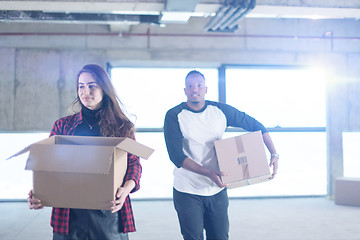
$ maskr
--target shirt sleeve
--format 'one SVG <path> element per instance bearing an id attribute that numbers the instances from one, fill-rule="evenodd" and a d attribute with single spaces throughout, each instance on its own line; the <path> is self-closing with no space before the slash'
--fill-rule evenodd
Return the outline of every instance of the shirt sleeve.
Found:
<path id="1" fill-rule="evenodd" d="M 127 158 L 128 164 L 127 171 L 124 178 L 124 183 L 129 180 L 134 180 L 135 184 L 135 186 L 131 192 L 135 192 L 135 191 L 139 190 L 140 186 L 140 181 L 142 170 L 142 166 L 141 166 L 139 157 L 136 156 L 129 153 L 128 152 Z"/>
<path id="2" fill-rule="evenodd" d="M 222 110 L 226 117 L 227 121 L 227 126 L 234 127 L 239 127 L 251 132 L 260 130 L 263 134 L 269 131 L 263 126 L 265 125 L 262 124 L 254 118 L 239 110 L 229 105 L 225 104 L 219 104 L 218 107 Z"/>
<path id="3" fill-rule="evenodd" d="M 57 135 L 61 135 L 60 130 L 61 129 L 60 124 L 60 120 L 61 119 L 57 120 L 54 124 L 52 129 L 50 133 L 50 136 Z"/>
<path id="4" fill-rule="evenodd" d="M 174 163 L 177 168 L 179 168 L 182 166 L 183 162 L 187 156 L 184 154 L 182 146 L 183 136 L 181 132 L 176 112 L 173 110 L 169 110 L 166 115 L 165 117 L 164 126 L 164 136 L 166 145 L 170 160 Z"/>

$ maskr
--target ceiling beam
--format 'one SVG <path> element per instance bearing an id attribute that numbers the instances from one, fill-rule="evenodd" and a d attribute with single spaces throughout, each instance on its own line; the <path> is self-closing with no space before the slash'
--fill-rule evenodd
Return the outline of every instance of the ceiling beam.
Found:
<path id="1" fill-rule="evenodd" d="M 41 1 L 18 1 L 0 1 L 0 10 L 34 11 L 57 12 L 64 12 L 68 13 L 75 12 L 82 13 L 87 12 L 91 12 L 110 13 L 115 12 L 154 12 L 154 14 L 158 13 L 162 11 L 164 7 L 163 1 L 116 1 L 111 2 L 105 1 L 78 1 L 74 0 L 70 1 L 53 1 L 47 0 Z"/>
<path id="2" fill-rule="evenodd" d="M 93 12 L 110 13 L 114 11 L 131 12 L 161 12 L 164 10 L 165 0 L 139 0 L 135 1 L 131 0 L 118 0 L 114 1 L 104 0 L 93 1 L 79 0 L 57 0 L 53 1 L 49 0 L 39 0 L 35 1 L 21 0 L 8 1 L 0 1 L 0 10 L 37 11 L 62 12 Z M 346 1 L 330 0 L 257 0 L 255 5 L 260 6 L 285 7 L 296 7 L 321 8 L 360 9 L 360 0 L 346 0 Z M 194 11 L 208 11 L 215 12 L 224 4 L 224 0 L 189 0 L 192 1 L 199 1 Z M 178 0 L 170 0 L 169 3 L 176 2 Z"/>
<path id="3" fill-rule="evenodd" d="M 129 24 L 152 23 L 159 24 L 159 15 L 130 15 L 116 14 L 94 13 L 56 13 L 52 12 L 32 11 L 0 11 L 0 21 L 10 22 L 50 22 L 73 23 L 94 23 L 98 24 L 125 23 Z"/>

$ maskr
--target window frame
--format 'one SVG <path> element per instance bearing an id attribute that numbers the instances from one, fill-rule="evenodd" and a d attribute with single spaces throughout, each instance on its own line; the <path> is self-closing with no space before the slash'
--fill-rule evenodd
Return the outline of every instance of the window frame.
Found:
<path id="1" fill-rule="evenodd" d="M 219 74 L 219 102 L 226 103 L 226 69 L 230 68 L 249 69 L 278 69 L 283 70 L 300 69 L 304 69 L 308 67 L 301 65 L 264 65 L 232 64 L 223 64 L 218 68 Z M 269 127 L 265 126 L 269 132 L 327 132 L 327 126 L 321 127 Z M 231 132 L 246 132 L 240 128 L 227 128 L 226 131 Z"/>
<path id="2" fill-rule="evenodd" d="M 228 64 L 224 64 L 217 68 L 218 72 L 218 101 L 222 103 L 226 103 L 226 69 L 229 67 L 233 68 L 237 67 L 242 68 L 257 68 L 280 69 L 298 69 L 305 68 L 304 66 L 284 65 L 246 65 Z M 269 132 L 292 133 L 302 133 L 313 132 L 326 133 L 327 129 L 325 125 L 325 127 L 266 127 Z M 163 128 L 154 127 L 144 128 L 140 127 L 135 130 L 140 133 L 163 133 Z M 288 195 L 282 195 L 277 197 L 299 197 L 310 196 L 314 197 L 321 196 L 326 196 L 326 194 L 318 193 L 320 194 L 308 195 L 298 195 L 294 196 Z M 235 128 L 231 127 L 226 129 L 226 132 L 235 132 L 242 133 L 247 132 L 240 128 Z M 255 198 L 270 198 L 275 196 L 252 196 Z M 132 66 L 132 68 L 152 68 L 152 66 L 148 66 L 144 67 L 141 66 L 137 67 Z M 156 66 L 153 68 L 177 68 L 171 66 L 161 67 Z M 127 66 L 117 66 L 115 67 L 111 67 L 109 71 L 113 68 L 120 67 L 129 67 Z M 241 197 L 232 197 L 230 198 L 243 198 Z M 210 67 L 201 67 L 204 68 L 212 68 Z M 325 193 L 326 191 L 326 185 L 325 187 Z M 250 198 L 245 196 L 244 198 Z M 187 66 L 183 68 L 188 68 Z"/>

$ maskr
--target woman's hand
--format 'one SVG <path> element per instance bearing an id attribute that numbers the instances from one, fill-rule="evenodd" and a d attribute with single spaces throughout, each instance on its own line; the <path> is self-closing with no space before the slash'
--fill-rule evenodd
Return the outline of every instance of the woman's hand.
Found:
<path id="1" fill-rule="evenodd" d="M 134 180 L 127 180 L 123 187 L 119 187 L 117 190 L 116 196 L 116 200 L 110 202 L 112 203 L 111 212 L 114 213 L 120 210 L 122 207 L 124 203 L 126 198 L 130 193 L 135 186 L 136 185 Z"/>
<path id="2" fill-rule="evenodd" d="M 41 204 L 41 200 L 34 198 L 33 194 L 33 190 L 30 190 L 29 194 L 28 192 L 28 196 L 27 200 L 29 205 L 29 209 L 34 209 L 36 210 L 41 209 L 44 207 Z"/>

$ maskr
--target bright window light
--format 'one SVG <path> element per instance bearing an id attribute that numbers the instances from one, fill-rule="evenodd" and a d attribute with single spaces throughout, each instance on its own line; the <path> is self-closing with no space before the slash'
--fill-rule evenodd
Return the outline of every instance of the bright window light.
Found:
<path id="1" fill-rule="evenodd" d="M 360 153 L 360 132 L 343 132 L 343 149 L 344 171 L 344 177 L 354 177 L 359 178 L 360 176 L 360 163 L 359 159 Z"/>
<path id="2" fill-rule="evenodd" d="M 321 72 L 316 71 L 306 72 L 284 69 L 273 69 L 257 70 L 250 68 L 239 70 L 234 68 L 226 71 L 226 86 L 227 100 L 232 105 L 252 115 L 267 126 L 295 127 L 316 126 L 325 127 L 325 85 Z M 326 163 L 326 132 L 270 132 L 272 138 L 280 154 L 281 162 L 277 177 L 270 182 L 229 190 L 229 197 L 303 196 L 308 195 L 326 195 L 327 188 Z M 145 68 L 112 68 L 112 79 L 120 97 L 129 111 L 137 116 L 136 127 L 141 128 L 161 128 L 166 111 L 170 108 L 187 99 L 184 93 L 184 78 L 191 69 Z M 136 132 L 136 137 L 138 141 L 157 150 L 148 161 L 142 161 L 143 169 L 141 190 L 133 194 L 133 198 L 172 198 L 173 170 L 174 166 L 168 156 L 162 132 Z M 207 80 L 208 90 L 207 99 L 218 101 L 218 73 L 216 69 L 197 69 L 203 72 Z M 225 138 L 241 134 L 237 132 L 226 132 L 223 137 Z M 298 146 L 302 146 L 307 151 L 299 152 Z M 313 114 L 312 118 L 306 114 Z M 296 81 L 300 81 L 297 86 Z M 304 108 L 303 104 L 307 104 Z"/>
<path id="3" fill-rule="evenodd" d="M 327 190 L 326 151 L 326 132 L 309 132 L 275 133 L 270 133 L 280 155 L 280 162 L 277 176 L 273 180 L 258 184 L 228 190 L 229 197 L 255 197 L 278 196 L 305 196 L 326 195 Z M 138 132 L 136 135 L 137 141 L 155 149 L 154 154 L 147 160 L 142 160 L 143 171 L 141 181 L 141 189 L 132 195 L 133 198 L 172 198 L 173 174 L 174 165 L 169 159 L 165 145 L 163 133 Z M 224 138 L 232 137 L 244 133 L 226 132 Z M 298 151 L 299 146 L 307 151 Z"/>
<path id="4" fill-rule="evenodd" d="M 25 170 L 26 161 L 27 159 L 28 153 L 21 155 L 11 159 L 7 160 L 6 159 L 18 152 L 27 146 L 33 143 L 46 138 L 49 136 L 49 133 L 0 133 L 0 142 L 2 149 L 0 152 L 0 199 L 27 199 L 28 193 L 32 188 L 32 171 L 28 170 Z"/>
<path id="5" fill-rule="evenodd" d="M 298 68 L 285 69 L 273 68 L 228 68 L 226 71 L 226 102 L 260 121 L 267 127 L 326 127 L 326 118 L 325 75 L 321 72 L 310 69 Z"/>
<path id="6" fill-rule="evenodd" d="M 118 67 L 112 69 L 111 74 L 113 83 L 120 98 L 128 113 L 128 116 L 134 121 L 137 128 L 162 128 L 166 112 L 171 108 L 186 100 L 184 91 L 186 74 L 193 69 L 187 68 L 123 68 Z M 217 101 L 218 99 L 218 85 L 217 80 L 218 76 L 217 69 L 196 69 L 204 74 L 208 88 L 207 99 Z"/>
<path id="7" fill-rule="evenodd" d="M 275 178 L 270 181 L 262 183 L 229 190 L 228 193 L 230 197 L 279 196 L 307 196 L 326 195 L 327 191 L 327 173 L 326 150 L 326 132 L 271 132 L 270 134 L 280 156 L 278 172 Z M 239 135 L 239 133 L 225 133 L 225 138 Z M 303 149 L 307 151 L 299 151 L 299 145 Z M 266 150 L 269 160 L 270 158 L 268 151 Z"/>
<path id="8" fill-rule="evenodd" d="M 283 69 L 277 68 L 237 68 L 233 67 L 226 70 L 226 102 L 256 118 L 267 127 L 274 127 L 279 126 L 284 128 L 295 127 L 301 128 L 312 127 L 325 127 L 325 78 L 322 71 L 300 68 Z M 112 68 L 111 74 L 114 85 L 131 119 L 134 119 L 136 128 L 147 128 L 146 131 L 138 131 L 135 136 L 139 142 L 155 149 L 154 153 L 149 160 L 142 160 L 143 171 L 140 191 L 132 194 L 133 198 L 172 198 L 173 165 L 168 156 L 161 130 L 167 110 L 186 100 L 184 89 L 185 76 L 192 68 L 122 68 Z M 326 149 L 326 132 L 305 132 L 306 129 L 301 132 L 271 132 L 270 134 L 280 155 L 278 174 L 274 180 L 264 183 L 234 189 L 227 191 L 230 197 L 326 195 L 327 184 Z M 3 147 L 0 153 L 0 199 L 25 199 L 32 186 L 32 175 L 31 171 L 24 170 L 27 154 L 8 160 L 5 159 L 32 143 L 48 137 L 50 133 L 0 133 L 0 143 Z M 344 155 L 344 176 L 359 177 L 359 165 L 357 160 L 359 155 L 360 133 L 343 133 Z M 204 68 L 198 70 L 204 74 L 207 81 L 208 91 L 206 98 L 210 100 L 218 101 L 218 69 Z M 224 138 L 235 136 L 244 133 L 236 132 L 225 132 Z"/>

